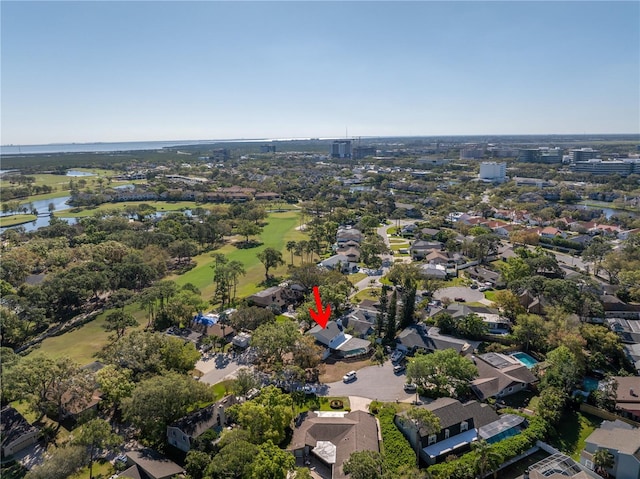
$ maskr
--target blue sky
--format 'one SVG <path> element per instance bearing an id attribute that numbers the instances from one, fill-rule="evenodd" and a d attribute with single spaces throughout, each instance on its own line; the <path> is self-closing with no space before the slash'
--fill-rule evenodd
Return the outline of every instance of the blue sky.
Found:
<path id="1" fill-rule="evenodd" d="M 640 3 L 634 2 L 178 2 L 1 2 L 1 144 L 68 142 L 249 138 L 327 137 L 354 136 L 583 133 L 640 133 Z"/>

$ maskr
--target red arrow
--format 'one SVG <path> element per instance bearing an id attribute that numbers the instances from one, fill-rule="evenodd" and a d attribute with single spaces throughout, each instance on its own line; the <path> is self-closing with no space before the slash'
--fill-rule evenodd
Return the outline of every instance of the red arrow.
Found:
<path id="1" fill-rule="evenodd" d="M 312 318 L 324 329 L 326 326 L 329 319 L 331 313 L 331 309 L 329 303 L 323 312 L 323 306 L 321 300 L 319 291 L 318 286 L 314 286 L 313 290 L 315 299 L 317 312 L 310 308 L 310 313 Z"/>

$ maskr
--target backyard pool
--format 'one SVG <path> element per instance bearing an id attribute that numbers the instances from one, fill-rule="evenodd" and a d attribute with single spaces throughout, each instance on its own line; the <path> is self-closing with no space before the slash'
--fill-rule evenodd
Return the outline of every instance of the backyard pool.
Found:
<path id="1" fill-rule="evenodd" d="M 599 386 L 599 380 L 595 378 L 591 377 L 585 377 L 583 380 L 583 389 L 588 392 L 591 392 L 597 390 Z"/>
<path id="2" fill-rule="evenodd" d="M 523 352 L 519 352 L 511 354 L 511 356 L 520 362 L 524 365 L 529 369 L 531 369 L 539 362 L 529 355 Z"/>

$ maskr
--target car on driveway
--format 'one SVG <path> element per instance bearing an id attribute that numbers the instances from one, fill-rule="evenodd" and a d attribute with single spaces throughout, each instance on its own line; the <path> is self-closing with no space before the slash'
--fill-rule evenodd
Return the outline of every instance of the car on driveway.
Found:
<path id="1" fill-rule="evenodd" d="M 405 383 L 403 387 L 405 392 L 411 393 L 416 392 L 417 388 L 417 385 L 412 383 Z"/>
<path id="2" fill-rule="evenodd" d="M 348 383 L 357 379 L 356 371 L 351 371 L 349 372 L 343 376 L 343 382 Z"/>
<path id="3" fill-rule="evenodd" d="M 403 359 L 404 355 L 405 354 L 401 351 L 397 350 L 391 354 L 390 358 L 393 363 L 396 363 Z"/>
<path id="4" fill-rule="evenodd" d="M 398 364 L 394 366 L 393 370 L 395 374 L 399 374 L 405 371 L 406 367 L 404 364 Z"/>

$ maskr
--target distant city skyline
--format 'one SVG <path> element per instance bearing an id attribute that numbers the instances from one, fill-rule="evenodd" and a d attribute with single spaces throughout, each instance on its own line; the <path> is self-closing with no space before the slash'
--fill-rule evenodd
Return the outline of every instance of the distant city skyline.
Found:
<path id="1" fill-rule="evenodd" d="M 17 145 L 63 143 L 272 138 L 339 138 L 352 137 L 553 134 L 640 134 L 640 2 L 188 2 L 1 2 L 1 72 L 0 143 Z"/>

